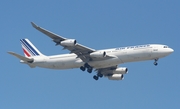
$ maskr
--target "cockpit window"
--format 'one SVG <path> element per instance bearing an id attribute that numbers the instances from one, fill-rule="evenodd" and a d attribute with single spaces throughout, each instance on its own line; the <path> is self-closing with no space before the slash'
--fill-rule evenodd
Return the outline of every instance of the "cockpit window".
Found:
<path id="1" fill-rule="evenodd" d="M 168 46 L 164 46 L 164 48 L 168 48 Z"/>

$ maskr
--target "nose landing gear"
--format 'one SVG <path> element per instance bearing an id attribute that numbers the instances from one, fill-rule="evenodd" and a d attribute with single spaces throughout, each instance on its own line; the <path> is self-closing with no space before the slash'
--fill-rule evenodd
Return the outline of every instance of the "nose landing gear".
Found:
<path id="1" fill-rule="evenodd" d="M 158 65 L 157 61 L 159 60 L 157 59 L 155 59 L 154 65 L 157 66 Z"/>

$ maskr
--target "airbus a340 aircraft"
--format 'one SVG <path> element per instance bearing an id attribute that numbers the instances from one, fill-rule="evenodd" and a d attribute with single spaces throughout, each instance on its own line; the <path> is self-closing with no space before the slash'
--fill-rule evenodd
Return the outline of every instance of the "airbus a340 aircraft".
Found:
<path id="1" fill-rule="evenodd" d="M 118 67 L 118 64 L 122 64 L 123 63 L 141 61 L 150 60 L 154 60 L 154 65 L 155 65 L 159 64 L 157 63 L 158 59 L 166 56 L 172 53 L 174 50 L 166 45 L 156 44 L 150 44 L 133 46 L 123 47 L 114 48 L 110 49 L 96 50 L 85 46 L 80 44 L 74 39 L 68 39 L 53 33 L 49 31 L 38 26 L 32 22 L 31 21 L 32 26 L 36 29 L 48 36 L 57 44 L 55 45 L 59 45 L 63 46 L 63 49 L 68 49 L 70 52 L 70 54 L 63 54 L 59 55 L 47 56 L 43 54 L 27 39 L 22 39 L 20 40 L 24 54 L 26 56 L 22 56 L 13 52 L 7 52 L 10 54 L 20 59 L 20 62 L 29 65 L 31 68 L 38 67 L 54 69 L 64 69 L 79 68 L 83 71 L 87 70 L 87 72 L 91 73 L 93 69 L 98 73 L 92 77 L 96 80 L 97 80 L 102 77 L 108 77 L 108 79 L 113 80 L 121 80 L 125 77 L 123 75 L 127 73 L 128 72 L 128 68 L 124 67 Z"/>

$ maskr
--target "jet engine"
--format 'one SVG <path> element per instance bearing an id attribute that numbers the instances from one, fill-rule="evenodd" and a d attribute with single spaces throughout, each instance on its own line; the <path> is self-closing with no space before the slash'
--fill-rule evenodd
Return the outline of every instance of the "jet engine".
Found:
<path id="1" fill-rule="evenodd" d="M 101 58 L 106 57 L 106 52 L 104 51 L 97 51 L 92 53 L 91 52 L 90 57 L 97 58 Z"/>
<path id="2" fill-rule="evenodd" d="M 116 69 L 113 71 L 113 74 L 124 74 L 128 73 L 128 68 L 124 67 L 120 67 Z"/>
<path id="3" fill-rule="evenodd" d="M 108 76 L 109 81 L 110 80 L 123 80 L 124 78 L 123 74 L 114 74 L 110 76 Z"/>
<path id="4" fill-rule="evenodd" d="M 66 39 L 68 40 L 61 41 L 61 45 L 66 46 L 75 46 L 77 42 L 76 41 L 75 39 Z"/>

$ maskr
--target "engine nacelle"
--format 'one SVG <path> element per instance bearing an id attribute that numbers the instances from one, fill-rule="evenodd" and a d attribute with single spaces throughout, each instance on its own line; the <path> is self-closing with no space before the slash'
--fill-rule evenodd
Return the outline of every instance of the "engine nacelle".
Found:
<path id="1" fill-rule="evenodd" d="M 106 52 L 104 51 L 97 51 L 92 53 L 91 52 L 90 57 L 98 58 L 101 58 L 106 57 Z"/>
<path id="2" fill-rule="evenodd" d="M 75 39 L 67 39 L 63 41 L 61 41 L 61 45 L 66 46 L 75 46 L 77 42 L 76 41 Z"/>
<path id="3" fill-rule="evenodd" d="M 108 76 L 109 81 L 110 80 L 123 80 L 124 78 L 123 74 L 114 74 L 110 76 Z"/>
<path id="4" fill-rule="evenodd" d="M 124 67 L 120 67 L 116 69 L 113 71 L 113 74 L 124 74 L 128 73 L 128 68 Z"/>

